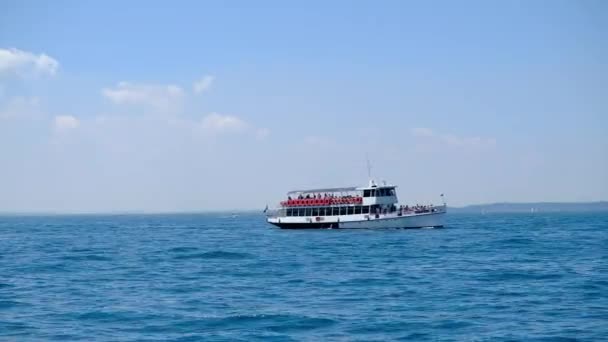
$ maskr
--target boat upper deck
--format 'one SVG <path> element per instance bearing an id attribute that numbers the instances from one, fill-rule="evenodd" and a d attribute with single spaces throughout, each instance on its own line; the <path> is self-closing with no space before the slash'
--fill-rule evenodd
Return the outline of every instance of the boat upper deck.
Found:
<path id="1" fill-rule="evenodd" d="M 288 192 L 287 200 L 281 201 L 280 203 L 282 207 L 298 207 L 321 206 L 331 206 L 373 204 L 379 203 L 388 204 L 396 202 L 396 194 L 395 190 L 396 186 L 385 184 L 381 186 L 376 185 L 373 181 L 368 187 L 354 187 L 326 188 L 303 190 L 296 190 Z"/>

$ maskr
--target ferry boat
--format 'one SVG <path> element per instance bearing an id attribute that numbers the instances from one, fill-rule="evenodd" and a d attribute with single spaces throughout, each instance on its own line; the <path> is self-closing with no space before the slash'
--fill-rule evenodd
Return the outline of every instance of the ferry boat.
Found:
<path id="1" fill-rule="evenodd" d="M 284 229 L 316 228 L 344 228 L 353 229 L 360 228 L 364 229 L 381 228 L 408 228 L 443 227 L 446 210 L 446 203 L 436 206 L 432 205 L 420 206 L 399 205 L 396 192 L 396 186 L 386 184 L 378 185 L 372 179 L 368 186 L 359 187 L 332 188 L 289 191 L 287 195 L 287 200 L 280 202 L 280 207 L 267 212 L 267 222 Z"/>

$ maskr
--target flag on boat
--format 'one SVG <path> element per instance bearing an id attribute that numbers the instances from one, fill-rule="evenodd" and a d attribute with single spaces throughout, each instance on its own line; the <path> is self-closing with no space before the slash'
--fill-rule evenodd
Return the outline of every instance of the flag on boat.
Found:
<path id="1" fill-rule="evenodd" d="M 265 210 L 264 208 L 263 213 L 266 213 L 268 210 L 268 205 L 266 205 Z"/>

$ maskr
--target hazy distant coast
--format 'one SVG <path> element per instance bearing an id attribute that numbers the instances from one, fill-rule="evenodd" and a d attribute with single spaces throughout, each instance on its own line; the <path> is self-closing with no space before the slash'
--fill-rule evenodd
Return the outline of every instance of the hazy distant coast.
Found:
<path id="1" fill-rule="evenodd" d="M 463 207 L 450 207 L 448 211 L 454 213 L 513 213 L 548 212 L 608 212 L 608 201 L 600 201 L 596 202 L 543 202 L 521 203 L 500 203 L 486 204 L 470 205 Z"/>

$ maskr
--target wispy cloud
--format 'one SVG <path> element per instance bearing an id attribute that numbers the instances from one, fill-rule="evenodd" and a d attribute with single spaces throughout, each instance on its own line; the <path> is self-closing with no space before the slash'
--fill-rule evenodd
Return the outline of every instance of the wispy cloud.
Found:
<path id="1" fill-rule="evenodd" d="M 308 145 L 317 146 L 326 146 L 332 143 L 331 142 L 328 138 L 322 136 L 312 135 L 304 137 L 304 143 Z"/>
<path id="2" fill-rule="evenodd" d="M 208 132 L 213 133 L 240 132 L 244 131 L 249 128 L 249 125 L 244 121 L 236 116 L 219 114 L 220 113 L 211 113 L 203 118 L 201 122 L 202 128 Z"/>
<path id="3" fill-rule="evenodd" d="M 59 66 L 59 62 L 53 58 L 43 53 L 37 55 L 33 53 L 13 48 L 7 49 L 0 48 L 0 74 L 4 74 L 11 73 L 19 75 L 25 75 L 30 73 L 41 74 L 55 75 Z"/>
<path id="4" fill-rule="evenodd" d="M 215 79 L 215 77 L 211 75 L 205 75 L 199 80 L 193 83 L 193 89 L 194 93 L 199 94 L 205 92 L 210 89 L 211 86 Z"/>
<path id="5" fill-rule="evenodd" d="M 181 101 L 184 96 L 184 92 L 182 88 L 176 85 L 140 84 L 125 82 L 119 82 L 115 87 L 102 89 L 102 95 L 112 102 L 121 105 L 126 104 L 150 106 L 159 109 L 168 109 Z"/>
<path id="6" fill-rule="evenodd" d="M 80 122 L 76 117 L 69 115 L 58 115 L 60 116 L 55 116 L 53 124 L 54 124 L 54 129 L 58 132 L 62 132 L 78 128 L 80 126 Z"/>
<path id="7" fill-rule="evenodd" d="M 429 142 L 438 143 L 449 146 L 460 147 L 491 147 L 496 145 L 496 139 L 492 138 L 484 138 L 475 136 L 471 137 L 454 135 L 455 134 L 445 134 L 436 132 L 432 129 L 421 127 L 417 127 L 410 130 L 412 135 L 417 138 Z"/>
<path id="8" fill-rule="evenodd" d="M 8 99 L 3 105 L 0 105 L 0 120 L 3 119 L 9 120 L 10 119 L 29 118 L 40 115 L 41 111 L 39 104 L 39 99 L 36 97 L 28 97 L 19 96 Z"/>
<path id="9" fill-rule="evenodd" d="M 270 130 L 267 128 L 260 128 L 256 130 L 256 139 L 259 140 L 263 140 L 267 138 L 270 134 Z"/>
<path id="10" fill-rule="evenodd" d="M 258 127 L 236 116 L 232 115 L 222 114 L 214 112 L 203 117 L 199 125 L 202 129 L 202 134 L 210 138 L 216 137 L 220 135 L 235 134 L 251 137 L 259 141 L 266 139 L 270 135 L 270 131 L 268 128 Z"/>
<path id="11" fill-rule="evenodd" d="M 416 137 L 429 137 L 434 136 L 434 132 L 430 129 L 421 127 L 411 128 L 411 133 Z"/>

